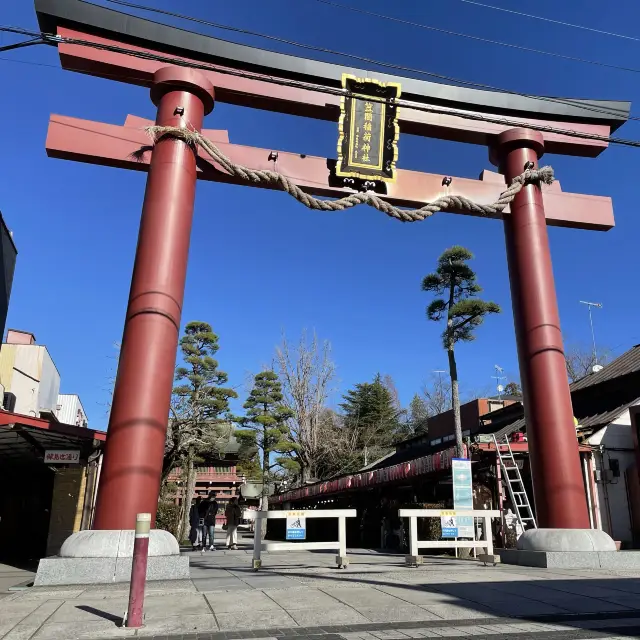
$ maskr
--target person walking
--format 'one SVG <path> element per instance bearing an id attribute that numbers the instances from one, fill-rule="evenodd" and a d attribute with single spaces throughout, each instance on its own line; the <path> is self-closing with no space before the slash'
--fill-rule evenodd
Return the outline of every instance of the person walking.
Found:
<path id="1" fill-rule="evenodd" d="M 233 497 L 225 509 L 225 513 L 227 525 L 227 532 L 226 541 L 227 549 L 237 550 L 237 530 L 241 517 L 241 509 L 238 503 L 238 497 Z"/>
<path id="2" fill-rule="evenodd" d="M 204 518 L 203 540 L 203 544 L 205 543 L 204 534 L 207 533 L 209 540 L 209 550 L 215 550 L 215 530 L 216 518 L 219 508 L 214 491 L 210 491 L 207 503 L 207 507 Z"/>
<path id="3" fill-rule="evenodd" d="M 199 495 L 193 503 L 190 509 L 189 516 L 190 531 L 189 540 L 191 541 L 194 552 L 202 544 L 202 531 L 200 519 L 200 510 L 201 498 Z"/>

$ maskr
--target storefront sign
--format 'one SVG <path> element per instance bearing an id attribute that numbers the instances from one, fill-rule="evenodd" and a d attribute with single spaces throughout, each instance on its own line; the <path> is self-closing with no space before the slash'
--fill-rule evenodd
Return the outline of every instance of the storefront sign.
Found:
<path id="1" fill-rule="evenodd" d="M 47 464 L 75 464 L 79 463 L 80 457 L 80 450 L 45 450 L 44 462 Z"/>
<path id="2" fill-rule="evenodd" d="M 383 83 L 369 78 L 361 79 L 344 73 L 342 81 L 343 87 L 348 93 L 341 100 L 341 113 L 339 123 L 338 162 L 336 172 L 336 176 L 360 178 L 364 180 L 394 182 L 396 178 L 397 142 L 399 135 L 397 100 L 402 92 L 398 83 Z"/>
<path id="3" fill-rule="evenodd" d="M 306 519 L 302 513 L 292 512 L 288 512 L 286 519 L 286 540 L 306 540 Z"/>
<path id="4" fill-rule="evenodd" d="M 474 516 L 457 516 L 456 519 L 458 535 L 457 537 L 462 538 L 468 538 L 475 539 L 474 524 Z"/>

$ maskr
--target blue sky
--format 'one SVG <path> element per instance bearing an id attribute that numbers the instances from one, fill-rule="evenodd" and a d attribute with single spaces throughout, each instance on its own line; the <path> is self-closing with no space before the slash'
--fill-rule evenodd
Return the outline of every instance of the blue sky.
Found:
<path id="1" fill-rule="evenodd" d="M 502 304 L 504 312 L 480 328 L 476 342 L 458 348 L 459 371 L 464 389 L 487 391 L 497 363 L 514 379 L 518 374 L 502 223 L 443 214 L 424 222 L 403 225 L 365 207 L 346 213 L 310 212 L 284 194 L 211 183 L 199 183 L 183 319 L 209 321 L 220 337 L 219 363 L 243 396 L 245 379 L 270 360 L 283 329 L 294 340 L 305 327 L 331 342 L 338 371 L 337 393 L 380 372 L 392 375 L 405 404 L 435 369 L 447 369 L 439 337 L 442 328 L 426 321 L 424 311 L 428 299 L 419 286 L 443 249 L 459 243 L 476 253 L 475 267 L 487 298 Z M 49 113 L 122 124 L 127 113 L 154 118 L 154 108 L 145 89 L 62 71 L 54 48 L 36 47 L 3 54 L 0 61 L 5 123 L 0 150 L 0 208 L 20 250 L 7 326 L 34 332 L 39 343 L 46 344 L 60 372 L 63 392 L 80 394 L 93 428 L 105 428 L 109 380 L 115 369 L 113 343 L 120 341 L 146 175 L 46 158 L 44 146 Z M 640 75 L 498 47 L 350 13 L 310 0 L 283 0 L 207 3 L 194 0 L 147 0 L 150 5 L 269 34 L 518 91 L 555 96 L 640 101 Z M 613 196 L 617 227 L 606 233 L 550 228 L 550 238 L 565 342 L 590 344 L 587 312 L 579 299 L 603 302 L 604 308 L 594 312 L 598 341 L 618 353 L 640 341 L 640 299 L 634 294 L 640 226 L 637 202 L 639 149 L 612 147 L 596 160 L 546 156 L 566 191 Z M 582 31 L 469 5 L 457 0 L 421 1 L 343 0 L 356 6 L 448 29 L 623 66 L 640 67 L 640 43 Z M 334 157 L 337 124 L 218 104 L 206 121 L 207 128 L 227 129 L 233 143 Z M 398 167 L 472 178 L 490 166 L 485 148 L 402 135 Z M 532 13 L 630 35 L 640 19 L 640 4 L 634 0 L 619 0 L 615 11 L 604 11 L 597 0 L 539 0 Z M 1 4 L 0 23 L 36 28 L 31 0 Z M 260 47 L 309 56 L 295 48 L 173 21 L 181 26 Z M 630 121 L 618 133 L 626 138 L 640 138 L 640 125 Z M 506 0 L 491 0 L 506 8 L 520 8 Z M 315 58 L 344 62 L 341 58 L 313 54 Z"/>

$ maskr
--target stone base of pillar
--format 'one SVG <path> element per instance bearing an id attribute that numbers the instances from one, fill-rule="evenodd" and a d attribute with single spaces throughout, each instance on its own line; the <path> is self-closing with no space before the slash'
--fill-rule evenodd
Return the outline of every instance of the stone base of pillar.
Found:
<path id="1" fill-rule="evenodd" d="M 35 580 L 34 586 L 68 585 L 81 584 L 109 584 L 121 582 L 129 582 L 131 573 L 134 530 L 88 530 L 74 533 L 63 543 L 59 555 L 40 560 Z M 152 530 L 150 534 L 147 580 L 186 580 L 190 579 L 189 566 L 189 557 L 180 553 L 178 542 L 170 533 L 162 530 Z"/>
<path id="2" fill-rule="evenodd" d="M 517 541 L 517 550 L 530 551 L 559 552 L 597 552 L 616 551 L 616 545 L 612 538 L 604 531 L 597 529 L 551 529 L 540 528 L 526 530 Z"/>
<path id="3" fill-rule="evenodd" d="M 586 569 L 619 569 L 625 566 L 640 568 L 640 552 L 618 552 L 614 540 L 604 531 L 593 529 L 532 529 L 523 533 L 518 541 L 517 549 L 499 550 L 502 563 L 545 568 Z"/>

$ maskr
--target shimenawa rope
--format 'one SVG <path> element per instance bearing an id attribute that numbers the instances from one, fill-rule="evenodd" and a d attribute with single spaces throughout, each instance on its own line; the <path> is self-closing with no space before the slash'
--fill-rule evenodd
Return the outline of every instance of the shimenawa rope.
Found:
<path id="1" fill-rule="evenodd" d="M 200 146 L 210 157 L 231 175 L 255 183 L 264 183 L 279 187 L 310 209 L 329 211 L 344 210 L 362 204 L 367 204 L 395 219 L 405 222 L 421 221 L 440 211 L 451 209 L 458 211 L 466 211 L 486 216 L 499 214 L 509 205 L 524 186 L 532 184 L 551 184 L 554 179 L 553 167 L 547 166 L 538 169 L 527 169 L 521 174 L 513 179 L 509 187 L 503 191 L 495 202 L 489 205 L 479 204 L 463 196 L 449 195 L 442 196 L 418 209 L 400 209 L 370 192 L 352 194 L 336 200 L 319 199 L 309 195 L 287 177 L 278 172 L 269 170 L 254 170 L 235 163 L 231 160 L 210 140 L 196 131 L 187 128 L 151 126 L 145 129 L 155 143 L 165 137 L 178 138 L 193 147 Z"/>

